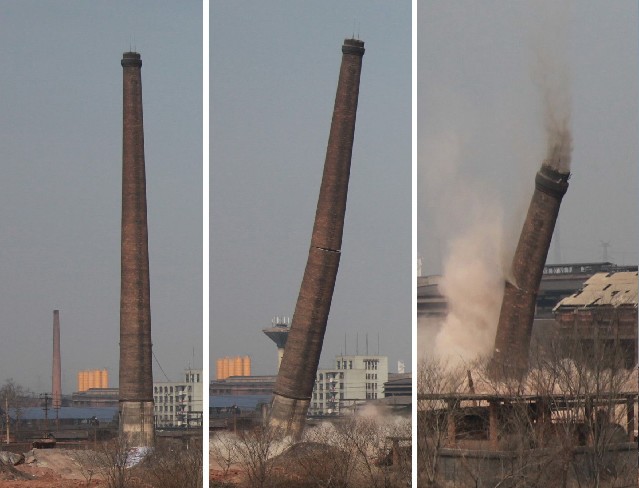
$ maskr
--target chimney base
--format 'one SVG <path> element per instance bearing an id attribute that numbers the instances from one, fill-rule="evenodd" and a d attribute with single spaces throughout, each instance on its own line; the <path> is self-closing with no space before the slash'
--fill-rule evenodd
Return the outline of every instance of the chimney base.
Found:
<path id="1" fill-rule="evenodd" d="M 310 399 L 293 399 L 274 393 L 271 408 L 269 423 L 271 427 L 282 432 L 283 435 L 289 435 L 297 440 L 301 439 L 305 423 L 306 417 L 310 404 Z"/>
<path id="2" fill-rule="evenodd" d="M 119 426 L 120 438 L 129 447 L 154 447 L 154 405 L 152 401 L 120 401 Z"/>

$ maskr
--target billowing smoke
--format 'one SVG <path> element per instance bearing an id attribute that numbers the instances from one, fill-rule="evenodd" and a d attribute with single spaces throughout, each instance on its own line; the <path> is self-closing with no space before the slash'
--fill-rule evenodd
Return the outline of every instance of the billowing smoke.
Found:
<path id="1" fill-rule="evenodd" d="M 444 267 L 444 272 L 439 289 L 448 301 L 449 312 L 435 340 L 435 353 L 447 359 L 452 366 L 462 362 L 469 362 L 479 356 L 485 355 L 492 351 L 503 292 L 503 281 L 501 269 L 501 251 L 500 247 L 502 230 L 501 213 L 494 209 L 477 222 L 469 230 L 452 242 L 450 252 Z"/>
<path id="2" fill-rule="evenodd" d="M 422 141 L 422 150 L 430 155 L 428 167 L 424 167 L 425 182 L 429 190 L 429 200 L 436 201 L 439 210 L 436 221 L 437 233 L 448 243 L 442 251 L 443 257 L 443 274 L 439 287 L 440 292 L 447 298 L 449 313 L 443 321 L 421 321 L 419 331 L 419 360 L 436 354 L 452 366 L 468 361 L 490 352 L 493 344 L 503 291 L 503 263 L 507 261 L 502 250 L 503 236 L 503 214 L 500 203 L 492 196 L 494 192 L 480 182 L 468 180 L 458 168 L 464 139 L 454 132 L 444 132 L 433 138 Z"/>
<path id="3" fill-rule="evenodd" d="M 484 151 L 483 147 L 469 147 L 470 135 L 486 130 L 485 120 L 495 120 L 494 114 L 471 112 L 475 105 L 464 105 L 445 87 L 439 86 L 427 96 L 444 101 L 431 103 L 429 117 L 441 113 L 444 121 L 457 117 L 439 132 L 421 139 L 419 151 L 424 164 L 420 167 L 420 191 L 433 218 L 428 235 L 438 235 L 440 243 L 429 241 L 427 246 L 439 248 L 443 266 L 440 290 L 448 302 L 449 313 L 442 323 L 434 319 L 420 320 L 418 337 L 419 359 L 435 355 L 443 357 L 453 366 L 492 353 L 505 281 L 511 273 L 510 265 L 533 188 L 533 170 L 539 169 L 540 159 L 546 157 L 544 163 L 562 173 L 569 173 L 572 152 L 570 77 L 568 57 L 570 3 L 550 0 L 531 0 L 529 13 L 531 65 L 532 77 L 541 99 L 533 100 L 534 92 L 529 94 L 523 105 L 529 107 L 530 121 L 515 112 L 506 116 L 514 142 L 509 148 L 508 158 L 516 167 L 503 167 L 510 177 L 516 176 L 516 181 L 492 180 L 489 188 L 476 179 L 467 178 L 467 169 L 459 169 L 462 161 L 470 167 L 482 167 L 482 161 L 465 161 L 471 152 L 476 156 Z M 506 190 L 514 190 L 509 201 L 502 203 L 495 196 Z M 540 119 L 534 120 L 535 106 L 539 108 Z M 542 123 L 545 134 L 537 133 Z M 498 185 L 511 185 L 500 189 Z"/>
<path id="4" fill-rule="evenodd" d="M 536 62 L 533 68 L 533 79 L 541 94 L 543 106 L 543 121 L 547 139 L 547 151 L 545 164 L 562 173 L 570 173 L 572 145 L 571 124 L 571 80 L 568 59 L 569 37 L 571 24 L 570 19 L 572 3 L 568 1 L 560 2 L 553 0 L 534 0 L 532 3 L 534 15 L 531 29 L 532 37 L 531 41 Z"/>

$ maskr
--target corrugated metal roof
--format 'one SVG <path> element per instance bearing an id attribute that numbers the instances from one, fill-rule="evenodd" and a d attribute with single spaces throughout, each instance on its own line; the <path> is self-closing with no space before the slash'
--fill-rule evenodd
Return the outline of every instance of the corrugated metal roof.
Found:
<path id="1" fill-rule="evenodd" d="M 58 419 L 68 419 L 85 420 L 95 416 L 102 422 L 108 422 L 113 420 L 118 414 L 118 407 L 61 407 L 58 412 Z M 45 418 L 44 408 L 39 407 L 27 407 L 21 409 L 19 417 L 23 420 L 41 420 Z M 55 420 L 56 416 L 56 412 L 53 408 L 49 407 L 48 416 L 48 420 Z M 16 418 L 16 413 L 14 408 L 9 408 L 10 417 Z"/>
<path id="2" fill-rule="evenodd" d="M 625 306 L 633 306 L 637 307 L 638 301 L 638 281 L 639 277 L 637 272 L 624 272 L 608 273 L 602 272 L 594 275 L 585 282 L 582 290 L 570 296 L 563 299 L 554 307 L 553 312 L 562 307 L 585 307 L 608 306 L 616 307 Z"/>

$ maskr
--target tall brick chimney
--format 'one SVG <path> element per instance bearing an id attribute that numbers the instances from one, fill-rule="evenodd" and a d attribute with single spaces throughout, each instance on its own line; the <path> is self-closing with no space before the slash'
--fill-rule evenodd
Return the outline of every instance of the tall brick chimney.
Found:
<path id="1" fill-rule="evenodd" d="M 123 69 L 123 161 L 122 184 L 120 333 L 119 393 L 120 437 L 131 446 L 152 446 L 154 442 L 154 423 L 151 326 L 148 245 L 144 144 L 141 73 L 142 62 L 139 53 L 125 52 L 121 61 Z"/>
<path id="2" fill-rule="evenodd" d="M 52 407 L 58 410 L 61 406 L 61 365 L 60 342 L 60 331 L 59 310 L 53 310 L 53 352 L 52 375 Z"/>
<path id="3" fill-rule="evenodd" d="M 511 377 L 521 378 L 528 370 L 529 350 L 537 296 L 540 283 L 562 198 L 567 190 L 570 173 L 564 173 L 552 168 L 550 162 L 545 161 L 535 178 L 535 189 L 523 227 L 513 260 L 511 271 L 511 279 L 506 282 L 496 336 L 494 350 L 490 366 L 491 375 L 495 378 Z"/>
<path id="4" fill-rule="evenodd" d="M 364 41 L 346 38 L 342 47 L 343 54 L 323 174 L 308 259 L 274 391 L 270 420 L 270 425 L 298 438 L 302 433 L 311 397 L 320 356 L 339 264 L 358 99 L 361 69 L 364 52 Z"/>

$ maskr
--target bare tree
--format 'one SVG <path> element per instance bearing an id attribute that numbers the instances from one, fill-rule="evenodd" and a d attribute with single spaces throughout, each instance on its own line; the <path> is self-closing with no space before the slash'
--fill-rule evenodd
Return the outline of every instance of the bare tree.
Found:
<path id="1" fill-rule="evenodd" d="M 451 416 L 455 416 L 460 404 L 454 401 L 447 402 L 437 397 L 443 394 L 453 395 L 461 390 L 465 376 L 463 368 L 450 367 L 447 363 L 436 359 L 423 360 L 418 368 L 417 389 L 419 397 L 424 399 L 418 400 L 417 417 L 417 443 L 418 461 L 417 470 L 419 486 L 432 487 L 438 486 L 438 477 L 439 457 L 442 449 L 454 442 L 455 433 L 448 430 L 452 425 L 449 421 Z"/>
<path id="2" fill-rule="evenodd" d="M 112 441 L 103 443 L 99 445 L 96 451 L 86 451 L 93 452 L 93 459 L 90 458 L 90 453 L 85 456 L 85 462 L 92 463 L 96 470 L 106 482 L 109 488 L 129 488 L 134 486 L 134 482 L 133 471 L 131 467 L 135 454 L 125 440 L 119 438 Z"/>
<path id="3" fill-rule="evenodd" d="M 351 481 L 355 466 L 355 452 L 346 445 L 342 435 L 343 431 L 339 429 L 332 423 L 325 422 L 318 426 L 306 429 L 303 442 L 291 447 L 292 457 L 298 471 L 300 479 L 304 479 L 308 485 L 320 488 L 335 487 L 347 487 Z"/>
<path id="4" fill-rule="evenodd" d="M 218 466 L 221 467 L 223 479 L 227 478 L 231 467 L 239 463 L 240 457 L 240 451 L 238 443 L 238 440 L 235 435 L 227 432 L 217 432 L 210 440 L 209 447 L 211 456 Z"/>
<path id="5" fill-rule="evenodd" d="M 23 409 L 30 404 L 30 398 L 33 397 L 33 393 L 26 388 L 18 384 L 12 379 L 12 378 L 8 378 L 0 389 L 0 409 L 4 409 L 6 407 L 14 409 L 15 415 L 14 417 L 16 433 L 17 433 L 18 424 L 21 417 Z M 6 420 L 6 416 L 3 416 L 2 421 L 3 425 Z"/>
<path id="6" fill-rule="evenodd" d="M 421 367 L 418 378 L 419 397 L 418 418 L 418 475 L 422 486 L 486 486 L 487 481 L 493 486 L 514 488 L 556 486 L 564 488 L 624 487 L 637 485 L 631 440 L 637 397 L 637 380 L 634 372 L 623 368 L 623 361 L 616 361 L 614 348 L 588 344 L 586 350 L 569 349 L 558 341 L 548 345 L 533 360 L 534 367 L 522 378 L 487 376 L 486 363 L 477 363 L 472 367 L 476 380 L 472 392 L 460 386 L 458 374 L 427 363 Z M 465 441 L 474 423 L 468 420 L 477 415 L 485 419 L 478 424 L 484 432 L 476 444 Z M 440 474 L 441 456 L 444 451 L 455 471 Z M 572 346 L 583 346 L 582 342 L 576 341 Z"/>
<path id="7" fill-rule="evenodd" d="M 73 459 L 85 481 L 85 486 L 89 487 L 93 478 L 98 472 L 97 462 L 99 458 L 97 452 L 90 450 L 79 450 L 74 453 Z"/>
<path id="8" fill-rule="evenodd" d="M 246 431 L 242 431 L 238 433 L 237 449 L 239 454 L 239 462 L 246 474 L 251 487 L 260 488 L 272 487 L 276 485 L 275 473 L 274 469 L 275 465 L 271 460 L 274 456 L 282 451 L 283 447 L 288 444 L 289 440 L 283 437 L 282 431 L 276 428 L 267 426 Z"/>
<path id="9" fill-rule="evenodd" d="M 144 464 L 145 477 L 151 481 L 154 488 L 202 488 L 203 484 L 203 479 L 202 446 L 198 443 L 194 443 L 195 445 L 180 446 L 172 445 L 167 445 L 157 448 Z"/>

